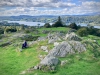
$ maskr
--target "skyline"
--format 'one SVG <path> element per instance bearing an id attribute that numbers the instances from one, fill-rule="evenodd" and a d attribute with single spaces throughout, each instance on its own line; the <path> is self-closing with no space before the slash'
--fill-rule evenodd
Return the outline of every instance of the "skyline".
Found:
<path id="1" fill-rule="evenodd" d="M 33 16 L 42 15 L 100 15 L 100 0 L 22 0 L 24 1 L 20 0 L 1 0 L 0 5 L 0 16 L 12 16 L 27 15 Z"/>

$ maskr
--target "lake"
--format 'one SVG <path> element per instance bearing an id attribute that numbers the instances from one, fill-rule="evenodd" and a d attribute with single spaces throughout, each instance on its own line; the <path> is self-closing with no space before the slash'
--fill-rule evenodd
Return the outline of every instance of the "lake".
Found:
<path id="1" fill-rule="evenodd" d="M 46 23 L 38 22 L 32 22 L 20 21 L 8 21 L 8 23 L 17 23 L 26 25 L 31 26 L 38 26 L 39 23 L 41 27 L 42 26 Z M 83 23 L 80 24 L 76 23 L 77 25 L 86 26 L 88 25 Z M 66 23 L 66 25 L 69 25 L 71 23 Z M 49 24 L 52 25 L 52 23 Z"/>
<path id="2" fill-rule="evenodd" d="M 46 23 L 38 22 L 32 22 L 20 21 L 8 21 L 8 23 L 17 23 L 26 25 L 31 26 L 38 26 L 39 23 L 41 27 L 42 26 Z M 77 25 L 86 26 L 88 25 L 85 23 L 76 23 Z M 96 28 L 100 29 L 100 26 L 94 26 L 94 28 Z M 71 23 L 66 23 L 66 25 L 69 25 Z M 51 23 L 50 23 L 51 25 L 53 24 Z"/>
<path id="3" fill-rule="evenodd" d="M 17 23 L 26 25 L 31 26 L 38 26 L 39 23 L 41 27 L 42 26 L 46 23 L 38 22 L 32 22 L 20 21 L 8 21 L 8 23 Z"/>

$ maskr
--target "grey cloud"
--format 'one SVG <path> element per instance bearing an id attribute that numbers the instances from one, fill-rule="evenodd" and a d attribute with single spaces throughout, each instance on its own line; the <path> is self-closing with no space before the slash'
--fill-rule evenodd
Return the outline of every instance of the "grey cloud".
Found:
<path id="1" fill-rule="evenodd" d="M 4 7 L 8 6 L 7 7 L 11 6 L 20 7 L 58 7 L 56 6 L 61 7 L 72 6 L 76 4 L 70 3 L 70 6 L 69 3 L 65 2 L 67 3 L 62 2 L 62 0 L 1 0 L 0 5 L 1 7 L 6 6 Z"/>

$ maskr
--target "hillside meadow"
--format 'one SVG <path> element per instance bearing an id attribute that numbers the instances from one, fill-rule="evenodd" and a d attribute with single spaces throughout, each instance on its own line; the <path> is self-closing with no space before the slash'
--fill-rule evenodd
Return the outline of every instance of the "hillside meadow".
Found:
<path id="1" fill-rule="evenodd" d="M 41 60 L 39 59 L 39 55 L 43 55 L 44 56 L 48 54 L 48 53 L 45 52 L 40 49 L 41 46 L 43 45 L 47 45 L 50 51 L 54 46 L 52 45 L 54 44 L 48 44 L 48 40 L 43 41 L 39 41 L 35 43 L 30 45 L 28 48 L 22 50 L 24 51 L 20 52 L 22 41 L 23 43 L 23 40 L 13 37 L 15 38 L 11 37 L 20 33 L 14 32 L 16 33 L 11 33 L 7 34 L 6 33 L 7 37 L 1 39 L 1 40 L 8 41 L 10 40 L 12 43 L 9 45 L 2 47 L 0 47 L 0 75 L 100 75 L 100 48 L 98 49 L 96 49 L 92 50 L 92 47 L 88 45 L 87 46 L 87 50 L 85 52 L 79 53 L 69 55 L 65 56 L 67 57 L 59 58 L 61 61 L 66 60 L 68 60 L 68 62 L 64 65 L 63 66 L 59 65 L 56 67 L 56 71 L 50 72 L 46 71 L 44 72 L 40 70 L 35 70 L 28 72 L 24 73 L 26 70 L 38 64 Z M 43 37 L 49 35 L 47 34 L 43 34 L 42 31 L 44 30 L 57 32 L 61 31 L 65 33 L 66 34 L 69 29 L 70 28 L 61 27 L 57 27 L 59 28 L 40 28 L 38 29 L 39 33 L 38 34 L 34 34 L 31 32 L 26 34 L 32 34 L 34 36 L 41 36 Z M 100 46 L 100 37 L 95 36 L 91 35 L 89 35 L 81 38 L 84 40 L 88 40 L 89 39 L 93 40 L 95 39 L 99 44 Z M 29 44 L 32 41 L 28 41 Z M 4 42 L 0 42 L 0 44 L 2 43 Z"/>

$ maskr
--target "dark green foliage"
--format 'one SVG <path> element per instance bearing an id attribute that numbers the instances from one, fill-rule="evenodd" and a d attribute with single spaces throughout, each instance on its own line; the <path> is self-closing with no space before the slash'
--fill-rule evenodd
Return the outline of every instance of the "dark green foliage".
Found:
<path id="1" fill-rule="evenodd" d="M 100 29 L 95 28 L 92 26 L 88 27 L 87 26 L 88 33 L 91 35 L 100 36 Z"/>
<path id="2" fill-rule="evenodd" d="M 58 17 L 58 21 L 53 24 L 52 27 L 64 27 L 64 25 L 62 23 L 60 16 Z"/>
<path id="3" fill-rule="evenodd" d="M 87 29 L 90 35 L 95 35 L 96 31 L 96 29 L 92 26 L 88 27 L 87 28 Z"/>
<path id="4" fill-rule="evenodd" d="M 82 37 L 85 36 L 89 35 L 88 34 L 87 28 L 80 28 L 77 32 L 78 35 Z"/>
<path id="5" fill-rule="evenodd" d="M 25 33 L 30 33 L 30 30 L 27 29 L 26 31 L 25 29 Z"/>
<path id="6" fill-rule="evenodd" d="M 96 50 L 93 50 L 94 57 L 96 57 L 96 58 L 100 56 L 100 50 L 98 49 L 94 49 Z"/>
<path id="7" fill-rule="evenodd" d="M 18 30 L 15 28 L 8 28 L 7 27 L 6 32 L 16 32 Z"/>
<path id="8" fill-rule="evenodd" d="M 96 31 L 96 36 L 100 36 L 100 29 Z"/>
<path id="9" fill-rule="evenodd" d="M 46 28 L 50 28 L 52 26 L 48 23 L 45 23 L 44 27 Z"/>
<path id="10" fill-rule="evenodd" d="M 1 27 L 0 30 L 0 34 L 4 34 L 4 31 Z"/>
<path id="11" fill-rule="evenodd" d="M 78 27 L 75 23 L 71 23 L 69 26 L 70 28 L 75 29 L 76 29 L 77 31 Z"/>

